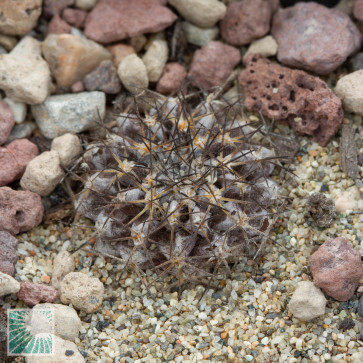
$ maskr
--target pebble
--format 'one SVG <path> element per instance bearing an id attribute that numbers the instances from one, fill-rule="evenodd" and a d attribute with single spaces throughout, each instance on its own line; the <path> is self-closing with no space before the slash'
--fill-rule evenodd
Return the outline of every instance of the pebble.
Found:
<path id="1" fill-rule="evenodd" d="M 0 18 L 0 33 L 10 35 L 23 35 L 27 33 L 35 27 L 37 23 L 38 19 L 41 14 L 42 6 L 42 0 L 23 0 L 19 1 L 7 0 L 2 0 L 0 3 L 0 14 L 2 15 Z"/>
<path id="2" fill-rule="evenodd" d="M 106 102 L 105 93 L 96 91 L 94 92 L 83 92 L 75 94 L 70 94 L 50 96 L 41 105 L 32 106 L 31 110 L 38 126 L 45 137 L 52 139 L 63 134 L 68 132 L 74 134 L 87 130 L 93 127 L 105 117 L 105 106 Z"/>
<path id="3" fill-rule="evenodd" d="M 135 54 L 131 54 L 124 58 L 123 61 L 119 64 L 118 71 L 118 75 L 122 83 L 128 91 L 135 94 L 141 92 L 145 88 L 147 88 L 149 83 L 147 70 L 145 65 L 141 59 Z"/>
<path id="4" fill-rule="evenodd" d="M 84 92 L 85 90 L 84 86 L 82 81 L 77 81 L 79 82 L 74 83 L 71 88 L 72 93 L 77 93 Z"/>
<path id="5" fill-rule="evenodd" d="M 360 194 L 359 189 L 355 186 L 352 187 L 342 192 L 335 200 L 335 204 L 337 212 L 342 213 L 346 213 L 344 212 L 351 211 L 358 210 L 359 206 L 358 202 L 360 199 Z"/>
<path id="6" fill-rule="evenodd" d="M 168 3 L 174 7 L 183 18 L 197 26 L 203 28 L 208 28 L 212 27 L 220 20 L 225 16 L 226 12 L 226 7 L 221 1 L 215 0 L 168 0 Z"/>
<path id="7" fill-rule="evenodd" d="M 358 51 L 361 45 L 361 33 L 346 13 L 331 9 L 314 2 L 300 2 L 294 6 L 282 10 L 276 13 L 274 17 L 271 32 L 278 44 L 278 52 L 277 57 L 280 62 L 292 67 L 301 68 L 321 74 L 327 74 L 333 71 L 347 59 L 351 55 Z"/>
<path id="8" fill-rule="evenodd" d="M 55 15 L 51 20 L 48 25 L 47 32 L 46 30 L 46 35 L 51 34 L 67 34 L 71 32 L 71 26 L 66 22 L 58 15 Z"/>
<path id="9" fill-rule="evenodd" d="M 363 273 L 361 261 L 360 253 L 352 248 L 350 243 L 340 236 L 334 239 L 328 238 L 320 248 L 310 256 L 309 263 L 315 285 L 319 287 L 323 290 L 330 296 L 339 301 L 347 301 L 352 297 L 358 285 Z"/>
<path id="10" fill-rule="evenodd" d="M 0 45 L 5 48 L 6 51 L 10 51 L 15 47 L 18 41 L 16 37 L 4 35 L 5 34 L 0 34 Z M 4 52 L 6 53 L 8 52 Z"/>
<path id="11" fill-rule="evenodd" d="M 65 174 L 60 165 L 60 160 L 58 152 L 54 151 L 46 151 L 41 154 L 29 162 L 21 179 L 20 184 L 23 189 L 32 191 L 42 196 L 48 196 L 56 187 Z"/>
<path id="12" fill-rule="evenodd" d="M 95 6 L 98 1 L 99 0 L 75 0 L 75 7 L 86 11 L 91 10 Z"/>
<path id="13" fill-rule="evenodd" d="M 20 102 L 28 104 L 35 104 L 42 103 L 49 93 L 50 83 L 50 71 L 48 65 L 41 56 L 41 50 L 39 41 L 29 36 L 23 38 L 9 54 L 0 55 L 0 88 L 4 90 L 9 98 L 16 102 Z"/>
<path id="14" fill-rule="evenodd" d="M 264 37 L 254 41 L 251 43 L 244 57 L 245 57 L 250 54 L 261 54 L 266 57 L 269 57 L 274 56 L 277 54 L 278 46 L 276 40 L 270 35 Z"/>
<path id="15" fill-rule="evenodd" d="M 73 256 L 67 251 L 60 251 L 54 259 L 53 264 L 53 268 L 51 284 L 55 288 L 59 291 L 60 287 L 60 284 L 65 276 L 69 273 L 74 271 L 75 269 L 75 264 Z"/>
<path id="16" fill-rule="evenodd" d="M 4 186 L 12 182 L 21 178 L 25 170 L 28 163 L 36 157 L 39 153 L 37 146 L 33 143 L 26 139 L 18 139 L 11 142 L 4 147 L 0 147 L 0 162 L 1 166 L 0 173 L 0 186 Z"/>
<path id="17" fill-rule="evenodd" d="M 105 60 L 100 63 L 98 67 L 88 74 L 87 74 L 83 80 L 83 83 L 87 91 L 101 91 L 107 94 L 118 94 L 121 90 L 121 84 L 117 72 L 116 68 L 111 60 Z"/>
<path id="18" fill-rule="evenodd" d="M 129 41 L 130 45 L 132 46 L 136 53 L 140 52 L 144 47 L 148 41 L 148 39 L 143 35 L 138 35 L 140 36 L 131 37 L 131 39 Z"/>
<path id="19" fill-rule="evenodd" d="M 235 48 L 218 41 L 211 41 L 205 46 L 195 52 L 193 57 L 188 76 L 190 77 L 193 85 L 200 88 L 208 88 L 218 86 L 227 79 L 235 67 L 241 60 L 240 52 Z"/>
<path id="20" fill-rule="evenodd" d="M 8 138 L 15 123 L 14 116 L 14 114 L 8 103 L 5 102 L 0 100 L 0 145 L 2 145 Z"/>
<path id="21" fill-rule="evenodd" d="M 50 303 L 55 301 L 58 297 L 57 292 L 53 287 L 43 284 L 35 283 L 30 281 L 26 281 L 21 283 L 20 289 L 17 295 L 18 299 L 23 300 L 27 305 L 32 306 L 39 304 L 41 302 L 48 302 Z"/>
<path id="22" fill-rule="evenodd" d="M 363 317 L 363 297 L 362 295 L 359 299 L 358 306 L 358 314 L 362 319 Z"/>
<path id="23" fill-rule="evenodd" d="M 135 50 L 132 46 L 127 44 L 120 43 L 107 47 L 107 49 L 112 53 L 113 59 L 113 63 L 117 68 L 119 65 L 125 57 L 131 54 L 135 54 Z"/>
<path id="24" fill-rule="evenodd" d="M 11 99 L 12 98 L 5 97 L 4 100 L 9 106 L 13 113 L 14 117 L 14 121 L 19 124 L 20 123 L 21 123 L 25 120 L 26 116 L 27 110 L 26 104 L 21 102 L 16 102 Z"/>
<path id="25" fill-rule="evenodd" d="M 52 73 L 56 80 L 58 85 L 64 87 L 70 87 L 76 82 L 81 80 L 89 73 L 93 70 L 104 60 L 113 58 L 112 57 L 111 53 L 106 49 L 100 45 L 88 39 L 72 34 L 51 34 L 46 37 L 42 44 L 42 49 L 44 56 L 48 63 Z"/>
<path id="26" fill-rule="evenodd" d="M 85 33 L 86 37 L 101 43 L 110 43 L 132 37 L 138 36 L 147 33 L 152 33 L 160 31 L 170 26 L 178 17 L 173 12 L 161 4 L 159 0 L 134 0 L 130 2 L 129 0 L 100 0 L 89 14 L 86 21 L 85 28 Z"/>
<path id="27" fill-rule="evenodd" d="M 37 354 L 31 355 L 26 356 L 25 361 L 27 363 L 85 363 L 85 360 L 83 356 L 79 351 L 76 344 L 70 341 L 61 338 L 53 334 L 54 354 L 52 355 L 43 355 L 41 356 Z"/>
<path id="28" fill-rule="evenodd" d="M 55 15 L 59 15 L 62 13 L 63 9 L 67 8 L 68 6 L 72 6 L 74 2 L 74 0 L 43 0 L 43 14 L 45 17 L 50 18 Z"/>
<path id="29" fill-rule="evenodd" d="M 316 287 L 313 282 L 309 281 L 301 281 L 297 283 L 297 284 L 293 295 L 289 303 L 288 308 L 291 313 L 297 318 L 304 321 L 309 321 L 321 315 L 325 314 L 326 299 L 324 295 L 319 288 Z"/>
<path id="30" fill-rule="evenodd" d="M 272 62 L 261 55 L 249 55 L 243 60 L 246 67 L 239 76 L 239 82 L 245 95 L 245 104 L 248 110 L 259 111 L 268 118 L 286 122 L 299 133 L 310 135 L 315 142 L 324 147 L 333 135 L 337 132 L 343 120 L 344 114 L 340 99 L 328 88 L 326 83 L 317 77 L 312 76 L 303 71 L 291 69 Z"/>
<path id="31" fill-rule="evenodd" d="M 41 223 L 43 216 L 44 209 L 39 195 L 30 191 L 17 191 L 7 187 L 0 187 L 0 231 L 6 231 L 14 235 L 19 233 L 28 231 Z"/>
<path id="32" fill-rule="evenodd" d="M 58 152 L 59 157 L 61 166 L 65 168 L 70 167 L 79 156 L 80 158 L 82 151 L 82 147 L 78 136 L 70 133 L 54 138 L 51 145 L 51 150 Z"/>
<path id="33" fill-rule="evenodd" d="M 18 240 L 7 231 L 0 231 L 0 272 L 11 276 L 15 276 L 15 265 L 18 260 L 17 249 Z"/>
<path id="34" fill-rule="evenodd" d="M 66 8 L 62 13 L 62 17 L 64 21 L 65 21 L 69 24 L 77 28 L 83 28 L 85 24 L 86 18 L 88 14 L 87 12 L 83 10 L 70 8 Z"/>
<path id="35" fill-rule="evenodd" d="M 190 44 L 196 45 L 202 47 L 206 45 L 209 42 L 216 39 L 218 37 L 219 31 L 218 27 L 214 27 L 206 28 L 206 29 L 198 27 L 186 21 L 182 23 L 185 36 L 186 36 L 187 40 Z"/>
<path id="36" fill-rule="evenodd" d="M 78 336 L 81 325 L 81 321 L 76 311 L 72 307 L 59 304 L 44 303 L 42 304 L 38 304 L 34 306 L 32 311 L 48 309 L 54 309 L 54 334 L 63 339 L 71 341 L 75 341 Z"/>
<path id="37" fill-rule="evenodd" d="M 226 15 L 222 20 L 220 24 L 221 37 L 227 42 L 233 45 L 238 46 L 245 45 L 251 43 L 252 41 L 262 37 L 268 33 L 270 29 L 270 24 L 272 12 L 271 4 L 267 1 L 263 0 L 244 0 L 237 2 L 233 2 L 228 5 Z"/>
<path id="38" fill-rule="evenodd" d="M 353 63 L 353 67 L 354 71 L 356 71 L 363 70 L 363 52 L 360 52 L 355 55 Z"/>
<path id="39" fill-rule="evenodd" d="M 340 78 L 334 90 L 337 95 L 342 101 L 345 111 L 351 112 L 355 114 L 363 116 L 363 70 L 359 70 L 354 72 Z"/>
<path id="40" fill-rule="evenodd" d="M 313 219 L 318 226 L 323 227 L 327 227 L 333 222 L 336 212 L 335 202 L 324 194 L 318 192 L 310 195 L 307 201 L 306 206 L 307 211 L 312 219 Z"/>
<path id="41" fill-rule="evenodd" d="M 176 62 L 172 62 L 174 63 L 169 63 L 165 66 L 162 74 L 158 82 L 156 87 L 156 91 L 163 94 L 170 94 L 178 90 L 181 86 L 187 75 L 187 71 L 183 66 Z"/>
<path id="42" fill-rule="evenodd" d="M 103 285 L 99 279 L 92 277 L 80 272 L 71 272 L 65 276 L 61 283 L 60 292 L 60 296 L 62 303 L 67 304 L 71 303 L 74 307 L 87 313 L 92 313 L 98 310 L 102 305 L 104 289 Z"/>
<path id="43" fill-rule="evenodd" d="M 159 79 L 162 73 L 168 58 L 168 45 L 166 41 L 157 39 L 157 40 L 152 41 L 146 52 L 142 58 L 142 62 L 143 61 L 147 70 L 148 78 L 150 82 L 157 82 Z"/>
<path id="44" fill-rule="evenodd" d="M 355 0 L 353 11 L 353 14 L 355 18 L 361 22 L 363 22 L 363 0 Z"/>
<path id="45" fill-rule="evenodd" d="M 16 124 L 13 128 L 6 142 L 10 142 L 14 140 L 19 139 L 29 138 L 37 127 L 35 123 L 33 122 L 24 122 L 20 124 Z"/>
<path id="46" fill-rule="evenodd" d="M 20 283 L 11 276 L 5 273 L 1 272 L 0 273 L 0 297 L 1 297 L 5 295 L 17 293 L 20 289 Z"/>

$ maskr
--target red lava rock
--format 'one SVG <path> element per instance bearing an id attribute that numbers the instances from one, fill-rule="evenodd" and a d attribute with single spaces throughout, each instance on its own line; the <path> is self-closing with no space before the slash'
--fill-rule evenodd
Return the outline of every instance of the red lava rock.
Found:
<path id="1" fill-rule="evenodd" d="M 83 10 L 70 8 L 65 8 L 62 14 L 62 16 L 63 20 L 67 22 L 69 24 L 77 28 L 83 28 L 85 23 L 88 12 L 87 12 Z"/>
<path id="2" fill-rule="evenodd" d="M 47 17 L 48 18 L 50 18 L 55 15 L 60 15 L 63 9 L 64 9 L 69 6 L 73 5 L 73 4 L 75 0 L 43 0 L 43 15 Z"/>
<path id="3" fill-rule="evenodd" d="M 41 302 L 45 302 L 52 303 L 57 299 L 58 295 L 57 291 L 54 287 L 28 281 L 22 283 L 19 291 L 16 296 L 21 300 L 23 300 L 27 305 L 32 306 L 39 304 Z"/>
<path id="4" fill-rule="evenodd" d="M 9 275 L 14 276 L 15 274 L 15 265 L 18 259 L 17 252 L 17 246 L 18 242 L 16 238 L 9 233 L 5 231 L 0 231 L 0 271 Z"/>
<path id="5" fill-rule="evenodd" d="M 126 38 L 138 36 L 147 33 L 156 32 L 164 29 L 170 26 L 177 18 L 175 14 L 165 6 L 162 6 L 158 0 L 100 0 L 88 15 L 86 20 L 85 29 L 85 33 L 86 37 L 95 41 L 102 43 L 109 43 L 121 40 Z"/>
<path id="6" fill-rule="evenodd" d="M 33 159 L 39 154 L 37 146 L 33 143 L 26 139 L 16 139 L 4 147 L 0 147 L 0 187 L 8 184 L 15 180 L 20 179 L 23 174 L 28 163 Z"/>
<path id="7" fill-rule="evenodd" d="M 0 145 L 2 145 L 7 139 L 15 123 L 14 116 L 12 111 L 9 105 L 4 101 L 0 101 Z"/>
<path id="8" fill-rule="evenodd" d="M 71 88 L 73 94 L 74 93 L 79 93 L 84 91 L 85 89 L 82 81 L 77 81 L 79 82 L 74 83 Z"/>
<path id="9" fill-rule="evenodd" d="M 363 0 L 356 0 L 354 5 L 353 12 L 354 17 L 358 20 L 362 22 L 363 22 Z"/>
<path id="10" fill-rule="evenodd" d="M 291 127 L 300 133 L 310 135 L 314 141 L 322 146 L 326 145 L 331 137 L 337 132 L 344 117 L 341 101 L 320 78 L 312 76 L 301 70 L 293 70 L 275 63 L 260 55 L 251 55 L 243 59 L 246 67 L 239 76 L 239 82 L 245 94 L 245 105 L 249 110 L 260 111 L 269 118 L 289 123 Z"/>
<path id="11" fill-rule="evenodd" d="M 274 17 L 271 33 L 278 43 L 278 52 L 277 57 L 280 62 L 292 67 L 301 68 L 321 74 L 327 74 L 333 71 L 340 65 L 350 56 L 359 51 L 361 44 L 361 33 L 349 17 L 348 15 L 336 9 L 330 9 L 318 4 L 314 2 L 300 2 L 294 6 L 278 11 Z"/>
<path id="12" fill-rule="evenodd" d="M 352 249 L 351 244 L 341 237 L 333 239 L 328 239 L 319 248 L 315 253 L 311 255 L 309 261 L 314 283 L 323 290 L 330 296 L 339 301 L 347 301 L 352 297 L 358 285 L 363 273 L 361 261 L 361 257 L 359 251 Z"/>
<path id="13" fill-rule="evenodd" d="M 169 94 L 179 89 L 183 81 L 186 77 L 187 73 L 185 67 L 176 62 L 168 63 L 164 68 L 162 75 L 157 84 L 156 91 L 163 94 Z"/>
<path id="14" fill-rule="evenodd" d="M 192 84 L 201 88 L 208 88 L 220 85 L 221 83 L 225 81 L 233 70 L 234 67 L 240 62 L 241 58 L 239 50 L 231 46 L 226 45 L 219 41 L 211 41 L 200 49 L 195 51 L 190 68 L 188 76 L 192 79 Z"/>
<path id="15" fill-rule="evenodd" d="M 30 191 L 17 191 L 7 187 L 0 187 L 0 230 L 8 232 L 15 235 L 21 232 L 25 232 L 40 224 L 43 217 L 44 209 L 39 195 Z"/>
<path id="16" fill-rule="evenodd" d="M 224 40 L 233 45 L 239 46 L 248 44 L 257 39 L 267 34 L 270 29 L 270 23 L 272 12 L 272 4 L 267 0 L 244 0 L 230 3 L 227 7 L 227 11 L 225 17 L 221 20 L 220 27 L 221 35 Z"/>
<path id="17" fill-rule="evenodd" d="M 83 83 L 87 91 L 101 91 L 107 94 L 118 94 L 121 90 L 121 83 L 117 74 L 117 71 L 111 60 L 103 60 L 99 65 L 99 66 L 90 73 L 83 78 Z"/>
<path id="18" fill-rule="evenodd" d="M 63 34 L 70 33 L 71 29 L 71 26 L 63 20 L 61 19 L 59 15 L 55 15 L 49 23 L 48 26 L 46 33 L 47 35 L 50 34 Z"/>

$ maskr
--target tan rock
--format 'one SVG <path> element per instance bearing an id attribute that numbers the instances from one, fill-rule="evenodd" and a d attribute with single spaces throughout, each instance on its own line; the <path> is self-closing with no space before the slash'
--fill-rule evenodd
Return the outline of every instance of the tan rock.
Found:
<path id="1" fill-rule="evenodd" d="M 18 41 L 16 37 L 0 34 L 0 45 L 4 47 L 7 51 L 11 51 L 14 48 Z"/>
<path id="2" fill-rule="evenodd" d="M 61 136 L 57 137 L 52 141 L 51 148 L 52 151 L 57 151 L 59 155 L 61 165 L 64 167 L 68 167 L 74 162 L 76 158 L 82 151 L 82 147 L 78 136 L 70 133 L 68 133 Z"/>
<path id="3" fill-rule="evenodd" d="M 150 82 L 157 82 L 162 74 L 164 67 L 168 58 L 168 46 L 166 40 L 156 40 L 153 41 L 145 54 L 142 59 L 146 67 L 148 73 L 148 77 Z"/>
<path id="4" fill-rule="evenodd" d="M 254 41 L 251 43 L 244 57 L 245 57 L 250 54 L 261 54 L 266 57 L 274 56 L 277 54 L 278 46 L 276 40 L 271 36 L 269 35 Z"/>
<path id="5" fill-rule="evenodd" d="M 70 34 L 59 34 L 61 35 L 51 34 L 47 36 L 42 45 L 42 50 L 45 57 L 56 80 L 58 85 L 65 87 L 70 87 L 76 82 L 81 80 L 90 72 L 98 66 L 101 61 L 112 58 L 111 54 L 107 49 L 92 41 L 82 37 Z"/>
<path id="6" fill-rule="evenodd" d="M 360 198 L 360 194 L 359 189 L 355 186 L 353 186 L 340 194 L 336 200 L 335 198 L 335 204 L 337 212 L 342 213 L 347 212 L 345 211 L 349 210 L 353 211 L 358 209 L 358 202 Z"/>
<path id="7" fill-rule="evenodd" d="M 112 54 L 113 58 L 113 62 L 116 67 L 120 66 L 119 65 L 125 57 L 131 54 L 135 54 L 135 52 L 134 48 L 130 45 L 120 43 L 107 47 L 107 48 Z"/>
<path id="8" fill-rule="evenodd" d="M 62 251 L 58 253 L 53 262 L 53 270 L 51 283 L 53 287 L 54 287 L 58 290 L 60 288 L 60 284 L 63 279 L 68 273 L 73 272 L 75 268 L 75 264 L 73 256 L 67 251 Z"/>

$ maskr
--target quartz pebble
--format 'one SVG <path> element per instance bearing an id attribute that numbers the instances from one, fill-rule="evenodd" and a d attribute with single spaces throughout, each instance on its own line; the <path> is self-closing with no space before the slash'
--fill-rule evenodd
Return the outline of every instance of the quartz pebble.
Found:
<path id="1" fill-rule="evenodd" d="M 32 312 L 36 312 L 37 310 L 52 309 L 54 310 L 54 334 L 61 338 L 66 340 L 73 341 L 78 338 L 79 330 L 81 325 L 81 321 L 76 311 L 71 307 L 60 304 L 42 303 L 44 304 L 38 304 L 33 307 Z"/>
<path id="2" fill-rule="evenodd" d="M 226 7 L 221 1 L 215 0 L 168 0 L 168 3 L 177 9 L 178 12 L 188 21 L 202 28 L 209 28 L 213 26 L 226 15 Z"/>
<path id="3" fill-rule="evenodd" d="M 186 68 L 181 65 L 175 62 L 166 64 L 160 79 L 159 80 L 156 88 L 157 92 L 164 94 L 169 94 L 178 90 L 181 86 L 183 82 L 187 75 Z"/>
<path id="4" fill-rule="evenodd" d="M 54 151 L 48 151 L 41 154 L 28 163 L 24 174 L 20 182 L 22 188 L 29 190 L 43 196 L 49 195 L 53 191 L 65 174 L 63 170 L 60 165 L 60 160 L 58 152 Z"/>
<path id="5" fill-rule="evenodd" d="M 15 264 L 18 260 L 17 251 L 17 246 L 18 242 L 16 238 L 6 231 L 0 231 L 0 272 L 11 276 L 15 276 Z"/>
<path id="6" fill-rule="evenodd" d="M 75 268 L 75 264 L 73 256 L 67 251 L 62 251 L 58 253 L 53 262 L 53 270 L 51 283 L 58 291 L 60 287 L 60 284 L 63 279 L 68 273 L 73 272 Z"/>
<path id="7" fill-rule="evenodd" d="M 271 32 L 278 44 L 278 52 L 277 57 L 280 62 L 292 67 L 296 67 L 315 72 L 319 74 L 327 74 L 333 71 L 349 57 L 358 51 L 361 45 L 361 35 L 358 29 L 348 15 L 338 10 L 328 8 L 314 2 L 299 2 L 295 6 L 284 9 L 276 13 L 273 22 Z"/>
<path id="8" fill-rule="evenodd" d="M 7 139 L 10 134 L 13 127 L 15 123 L 14 116 L 13 112 L 9 105 L 4 101 L 0 101 L 0 145 L 2 145 Z"/>
<path id="9" fill-rule="evenodd" d="M 218 27 L 205 28 L 201 28 L 194 25 L 188 22 L 183 22 L 183 29 L 188 42 L 191 44 L 196 45 L 201 47 L 205 45 L 209 42 L 216 39 L 219 33 L 219 31 Z"/>
<path id="10" fill-rule="evenodd" d="M 113 62 L 115 66 L 116 67 L 120 66 L 119 65 L 125 57 L 131 54 L 135 54 L 135 50 L 131 45 L 119 43 L 108 47 L 107 48 L 112 54 L 113 58 Z"/>
<path id="11" fill-rule="evenodd" d="M 321 247 L 309 257 L 310 267 L 315 285 L 319 287 L 323 290 L 330 296 L 339 301 L 347 301 L 352 297 L 358 285 L 363 273 L 360 254 L 358 251 L 353 249 L 350 244 L 342 236 L 334 239 L 328 238 Z"/>
<path id="12" fill-rule="evenodd" d="M 54 138 L 51 145 L 51 150 L 58 152 L 60 163 L 64 168 L 71 166 L 72 164 L 81 153 L 82 151 L 82 147 L 78 136 L 70 133 Z"/>
<path id="13" fill-rule="evenodd" d="M 168 46 L 166 41 L 162 40 L 154 40 L 150 45 L 146 52 L 142 58 L 142 62 L 143 61 L 147 70 L 148 78 L 150 82 L 157 82 L 162 74 L 164 67 L 168 58 Z"/>
<path id="14" fill-rule="evenodd" d="M 4 295 L 16 293 L 20 290 L 20 283 L 11 276 L 5 273 L 1 272 L 0 273 L 0 297 L 4 296 Z"/>
<path id="15" fill-rule="evenodd" d="M 359 209 L 358 202 L 360 199 L 360 194 L 359 189 L 355 186 L 352 187 L 342 192 L 335 200 L 335 204 L 337 212 L 342 213 L 344 213 L 348 211 L 348 210 L 353 211 Z"/>
<path id="16" fill-rule="evenodd" d="M 80 272 L 71 272 L 65 276 L 61 283 L 60 290 L 60 296 L 62 303 L 67 304 L 71 303 L 74 307 L 87 313 L 92 313 L 98 310 L 102 305 L 104 289 L 103 284 L 96 278 L 92 277 Z"/>
<path id="17" fill-rule="evenodd" d="M 278 47 L 276 40 L 270 35 L 264 37 L 254 41 L 251 43 L 244 57 L 245 57 L 250 54 L 261 54 L 266 57 L 276 56 Z"/>
<path id="18" fill-rule="evenodd" d="M 20 102 L 16 102 L 14 101 L 10 98 L 6 97 L 5 99 L 4 97 L 4 102 L 6 102 L 9 106 L 13 113 L 14 117 L 14 121 L 17 123 L 22 123 L 25 119 L 27 111 L 27 108 L 25 103 Z"/>
<path id="19" fill-rule="evenodd" d="M 346 111 L 351 112 L 363 116 L 363 70 L 359 70 L 340 78 L 334 90 L 338 97 L 342 100 L 343 106 Z"/>
<path id="20" fill-rule="evenodd" d="M 22 283 L 19 291 L 16 296 L 21 300 L 23 300 L 27 305 L 32 306 L 39 304 L 41 302 L 54 302 L 57 298 L 57 291 L 53 287 L 42 284 L 36 283 L 28 281 Z"/>
<path id="21" fill-rule="evenodd" d="M 104 92 L 94 92 L 84 92 L 73 94 L 57 95 L 48 97 L 43 104 L 32 106 L 32 113 L 40 130 L 44 136 L 50 139 L 60 136 L 68 132 L 74 134 L 87 130 L 95 126 L 98 122 L 104 118 L 106 100 Z"/>
<path id="22" fill-rule="evenodd" d="M 16 102 L 20 102 L 28 104 L 35 104 L 42 103 L 49 93 L 50 83 L 50 71 L 48 65 L 41 56 L 41 50 L 39 41 L 29 36 L 23 38 L 9 54 L 0 55 L 0 88 L 4 90 L 9 98 Z"/>
<path id="23" fill-rule="evenodd" d="M 39 195 L 30 191 L 17 191 L 7 187 L 0 187 L 0 231 L 6 231 L 13 234 L 17 234 L 20 232 L 28 231 L 41 223 L 43 216 L 44 209 Z"/>

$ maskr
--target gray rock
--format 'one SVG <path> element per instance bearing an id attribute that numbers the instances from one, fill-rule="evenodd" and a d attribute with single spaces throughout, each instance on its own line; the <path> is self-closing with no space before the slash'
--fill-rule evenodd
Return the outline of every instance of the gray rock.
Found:
<path id="1" fill-rule="evenodd" d="M 219 33 L 219 31 L 218 27 L 213 27 L 204 29 L 196 26 L 188 22 L 183 22 L 183 27 L 185 35 L 189 43 L 194 45 L 201 46 L 201 47 L 207 44 L 208 42 L 216 39 Z"/>
<path id="2" fill-rule="evenodd" d="M 354 58 L 353 67 L 354 71 L 362 70 L 363 68 L 363 52 L 359 52 Z"/>
<path id="3" fill-rule="evenodd" d="M 363 317 L 363 296 L 361 296 L 358 303 L 358 314 L 362 319 Z"/>
<path id="4" fill-rule="evenodd" d="M 105 103 L 106 101 L 104 92 L 83 92 L 76 94 L 70 94 L 50 96 L 41 105 L 32 106 L 32 113 L 43 135 L 48 138 L 52 139 L 68 132 L 73 133 L 78 133 L 86 130 L 94 126 L 103 119 L 105 112 Z"/>
<path id="5" fill-rule="evenodd" d="M 15 275 L 15 265 L 18 259 L 17 252 L 17 246 L 18 242 L 16 238 L 9 233 L 5 231 L 0 231 L 0 272 L 13 276 Z"/>
<path id="6" fill-rule="evenodd" d="M 7 142 L 10 142 L 16 139 L 18 139 L 29 138 L 32 134 L 32 133 L 37 127 L 35 123 L 33 122 L 24 122 L 20 124 L 16 124 L 13 128 L 8 138 L 7 137 Z"/>

